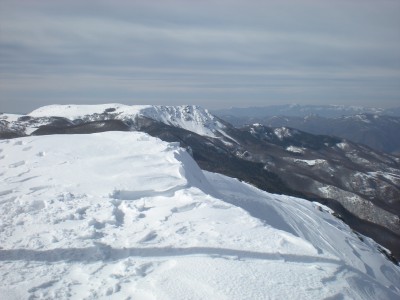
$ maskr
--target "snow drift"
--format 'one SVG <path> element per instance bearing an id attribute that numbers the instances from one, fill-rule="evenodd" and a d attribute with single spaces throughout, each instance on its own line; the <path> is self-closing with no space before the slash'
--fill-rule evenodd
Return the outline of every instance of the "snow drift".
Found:
<path id="1" fill-rule="evenodd" d="M 61 135 L 30 137 L 0 141 L 0 246 L 0 294 L 2 299 L 25 299 L 29 298 L 60 299 L 260 299 L 274 298 L 303 299 L 341 298 L 364 299 L 398 299 L 400 295 L 400 269 L 380 254 L 377 244 L 370 239 L 354 233 L 349 227 L 334 217 L 326 207 L 297 198 L 269 194 L 237 180 L 220 175 L 201 171 L 189 155 L 176 144 L 169 144 L 140 132 L 110 132 L 90 135 Z"/>

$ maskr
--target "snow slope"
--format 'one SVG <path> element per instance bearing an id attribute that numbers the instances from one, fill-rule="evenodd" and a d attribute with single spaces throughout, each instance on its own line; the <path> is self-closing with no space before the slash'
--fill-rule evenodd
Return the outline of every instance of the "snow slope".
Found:
<path id="1" fill-rule="evenodd" d="M 332 216 L 326 207 L 300 199 L 269 194 L 237 180 L 220 175 L 201 171 L 189 155 L 176 144 L 169 144 L 140 132 L 109 132 L 89 135 L 59 135 L 31 137 L 0 141 L 0 299 L 283 299 L 344 299 L 398 299 L 400 295 L 400 270 L 380 253 L 372 240 L 352 232 L 348 226 Z"/>
<path id="2" fill-rule="evenodd" d="M 120 104 L 105 104 L 99 105 L 53 105 L 45 106 L 31 112 L 28 116 L 36 118 L 57 117 L 63 117 L 71 120 L 82 119 L 86 117 L 91 118 L 97 117 L 105 112 L 116 115 L 115 119 L 126 120 L 132 120 L 137 116 L 144 116 L 166 124 L 185 129 L 196 133 L 200 135 L 215 137 L 217 133 L 226 127 L 206 110 L 198 106 L 189 106 L 189 105 L 175 106 L 135 105 L 131 106 Z"/>

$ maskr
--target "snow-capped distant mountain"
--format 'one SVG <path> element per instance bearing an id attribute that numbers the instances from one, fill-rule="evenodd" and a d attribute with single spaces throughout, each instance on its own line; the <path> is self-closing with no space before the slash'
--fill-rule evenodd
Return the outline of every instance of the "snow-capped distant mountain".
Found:
<path id="1" fill-rule="evenodd" d="M 274 105 L 262 107 L 248 107 L 238 108 L 234 107 L 226 109 L 214 110 L 213 113 L 223 119 L 232 118 L 255 118 L 277 116 L 284 116 L 305 117 L 311 115 L 316 115 L 329 118 L 336 117 L 347 116 L 357 114 L 390 114 L 391 110 L 387 110 L 380 108 L 373 108 L 357 106 L 333 105 L 311 105 L 289 104 L 284 105 Z"/>
<path id="2" fill-rule="evenodd" d="M 1 169 L 0 192 L 0 294 L 3 299 L 237 299 L 265 299 L 269 298 L 308 299 L 337 298 L 366 299 L 398 299 L 400 295 L 400 269 L 382 255 L 383 249 L 369 238 L 356 234 L 325 206 L 296 198 L 269 194 L 237 180 L 214 173 L 202 172 L 189 154 L 176 144 L 167 143 L 140 132 L 109 132 L 101 134 L 36 136 L 0 141 Z"/>

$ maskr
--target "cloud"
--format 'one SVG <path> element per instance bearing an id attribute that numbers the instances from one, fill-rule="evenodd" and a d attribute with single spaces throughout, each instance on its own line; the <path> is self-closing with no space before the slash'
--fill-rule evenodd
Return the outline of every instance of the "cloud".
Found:
<path id="1" fill-rule="evenodd" d="M 316 103 L 324 101 L 371 105 L 379 99 L 379 105 L 392 106 L 400 97 L 400 21 L 398 17 L 400 6 L 399 1 L 308 1 L 304 0 L 266 1 L 177 1 L 18 1 L 0 0 L 0 98 L 2 110 L 18 108 L 19 103 L 29 103 L 33 109 L 39 102 L 68 102 L 101 101 L 173 104 L 186 102 L 212 106 L 266 104 L 282 101 Z"/>

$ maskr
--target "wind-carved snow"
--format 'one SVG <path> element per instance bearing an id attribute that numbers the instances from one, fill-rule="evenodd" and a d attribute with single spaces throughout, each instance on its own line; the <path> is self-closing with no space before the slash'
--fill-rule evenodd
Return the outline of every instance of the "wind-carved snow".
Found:
<path id="1" fill-rule="evenodd" d="M 221 175 L 201 171 L 189 154 L 175 144 L 169 144 L 139 132 L 109 132 L 89 135 L 60 135 L 32 137 L 0 141 L 0 152 L 3 157 L 0 184 L 0 294 L 4 299 L 266 299 L 324 299 L 398 299 L 400 295 L 400 270 L 377 250 L 377 245 L 371 239 L 354 234 L 349 227 L 331 215 L 331 211 L 321 205 L 300 199 L 266 193 L 240 181 Z"/>

